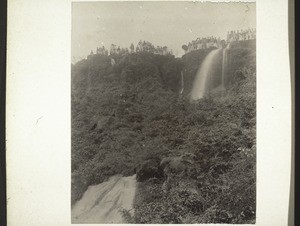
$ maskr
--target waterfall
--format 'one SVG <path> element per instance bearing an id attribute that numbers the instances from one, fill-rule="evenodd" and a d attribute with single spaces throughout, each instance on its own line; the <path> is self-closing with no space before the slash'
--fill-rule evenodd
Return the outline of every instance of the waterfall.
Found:
<path id="1" fill-rule="evenodd" d="M 180 94 L 183 94 L 184 88 L 184 82 L 183 71 L 181 71 L 181 87 Z"/>
<path id="2" fill-rule="evenodd" d="M 230 43 L 229 43 L 226 48 L 223 49 L 222 65 L 222 78 L 221 83 L 222 89 L 225 89 L 225 79 L 227 64 L 228 63 L 227 60 L 227 52 L 230 47 Z"/>
<path id="3" fill-rule="evenodd" d="M 101 224 L 108 223 L 125 223 L 120 210 L 124 209 L 129 211 L 133 211 L 133 202 L 135 194 L 136 186 L 136 175 L 131 176 L 127 177 L 122 177 L 117 175 L 112 177 L 107 181 L 96 185 L 90 185 L 83 195 L 81 199 L 77 201 L 71 211 L 72 217 L 72 222 L 77 224 L 82 223 L 91 223 L 95 224 L 97 223 Z"/>
<path id="4" fill-rule="evenodd" d="M 225 66 L 227 59 L 226 52 L 226 48 L 223 49 L 222 65 L 222 76 L 221 85 L 222 89 L 225 89 Z"/>
<path id="5" fill-rule="evenodd" d="M 195 100 L 199 99 L 203 97 L 207 91 L 207 86 L 209 85 L 208 80 L 208 79 L 210 76 L 211 71 L 214 60 L 218 53 L 221 49 L 214 49 L 216 50 L 212 50 L 206 57 L 202 63 L 200 67 L 197 72 L 194 82 L 191 94 L 191 100 Z"/>

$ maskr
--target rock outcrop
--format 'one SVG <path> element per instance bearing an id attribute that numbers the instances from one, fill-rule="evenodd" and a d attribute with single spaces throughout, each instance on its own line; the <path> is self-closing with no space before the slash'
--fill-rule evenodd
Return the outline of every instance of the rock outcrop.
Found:
<path id="1" fill-rule="evenodd" d="M 164 175 L 163 174 L 162 168 L 161 168 L 159 159 L 148 159 L 139 165 L 136 169 L 136 178 L 138 182 L 141 182 L 147 180 L 151 178 L 160 178 Z"/>
<path id="2" fill-rule="evenodd" d="M 168 192 L 171 188 L 174 185 L 179 186 L 185 184 L 185 185 L 190 183 L 184 182 L 186 183 L 181 183 L 183 177 L 184 179 L 186 174 L 187 177 L 189 173 L 189 171 L 195 162 L 195 160 L 196 156 L 194 154 L 190 153 L 184 153 L 184 154 L 178 157 L 169 157 L 165 158 L 161 161 L 160 165 L 163 170 L 165 178 L 166 178 L 162 188 L 164 192 Z M 192 189 L 193 185 L 191 188 Z"/>

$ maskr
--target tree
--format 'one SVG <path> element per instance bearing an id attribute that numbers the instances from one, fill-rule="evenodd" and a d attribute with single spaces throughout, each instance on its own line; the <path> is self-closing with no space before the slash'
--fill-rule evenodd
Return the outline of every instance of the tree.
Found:
<path id="1" fill-rule="evenodd" d="M 188 50 L 188 46 L 186 45 L 182 45 L 182 49 L 186 51 Z"/>

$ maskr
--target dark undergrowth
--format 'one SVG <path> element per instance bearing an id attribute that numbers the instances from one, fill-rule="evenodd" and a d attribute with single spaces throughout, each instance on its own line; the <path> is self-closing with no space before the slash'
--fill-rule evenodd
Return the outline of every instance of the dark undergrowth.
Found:
<path id="1" fill-rule="evenodd" d="M 117 64 L 112 68 L 109 57 L 97 55 L 90 59 L 82 61 L 72 66 L 72 203 L 79 199 L 89 185 L 101 183 L 115 174 L 132 175 L 138 165 L 148 159 L 155 158 L 161 160 L 167 157 L 177 157 L 189 152 L 195 156 L 194 162 L 182 173 L 177 175 L 170 174 L 160 178 L 139 182 L 134 203 L 135 215 L 124 211 L 124 215 L 129 223 L 255 223 L 256 195 L 256 93 L 255 60 L 248 63 L 243 62 L 239 64 L 247 69 L 233 74 L 228 80 L 228 91 L 214 93 L 192 104 L 186 97 L 178 95 L 180 76 L 184 61 L 170 56 L 162 56 L 151 54 L 133 54 L 117 60 Z M 245 60 L 254 54 L 250 51 Z M 241 54 L 237 50 L 233 57 Z M 169 188 L 164 190 L 167 180 Z"/>
<path id="2" fill-rule="evenodd" d="M 162 187 L 165 179 L 154 182 L 148 181 L 139 183 L 135 204 L 135 223 L 255 223 L 256 195 L 256 152 L 255 139 L 256 135 L 255 124 L 255 77 L 251 76 L 235 84 L 223 97 L 217 96 L 206 98 L 194 104 L 193 108 L 173 130 L 170 135 L 176 134 L 177 139 L 181 140 L 181 144 L 173 147 L 174 153 L 170 155 L 180 155 L 185 152 L 193 153 L 196 157 L 195 162 L 186 173 L 181 176 L 177 176 L 170 186 L 172 188 L 167 192 L 163 192 Z"/>

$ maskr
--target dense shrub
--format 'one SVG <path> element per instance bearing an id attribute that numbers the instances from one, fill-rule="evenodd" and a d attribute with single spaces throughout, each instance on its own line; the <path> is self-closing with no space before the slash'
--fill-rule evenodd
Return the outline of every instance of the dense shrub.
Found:
<path id="1" fill-rule="evenodd" d="M 81 61 L 72 67 L 72 176 L 77 179 L 72 182 L 72 202 L 76 201 L 87 186 L 102 182 L 115 174 L 132 175 L 138 169 L 150 169 L 150 175 L 139 181 L 134 203 L 135 211 L 134 215 L 125 211 L 123 214 L 129 223 L 255 223 L 256 171 L 256 126 L 256 83 L 254 74 L 255 68 L 255 55 L 252 50 L 236 49 L 234 56 L 234 66 L 235 70 L 245 67 L 250 70 L 241 70 L 242 79 L 232 80 L 226 92 L 216 92 L 192 104 L 185 96 L 179 96 L 176 91 L 178 86 L 178 75 L 182 69 L 182 61 L 190 76 L 199 65 L 199 61 L 204 58 L 209 51 L 186 56 L 181 61 L 171 56 L 163 56 L 146 53 L 132 54 L 116 60 L 117 64 L 111 67 L 107 58 L 98 58 Z M 175 177 L 161 176 L 158 164 L 164 158 L 177 158 L 188 152 L 195 157 L 185 168 L 184 173 L 178 173 Z M 163 190 L 167 180 L 171 188 Z M 92 83 L 87 82 L 93 77 Z"/>

